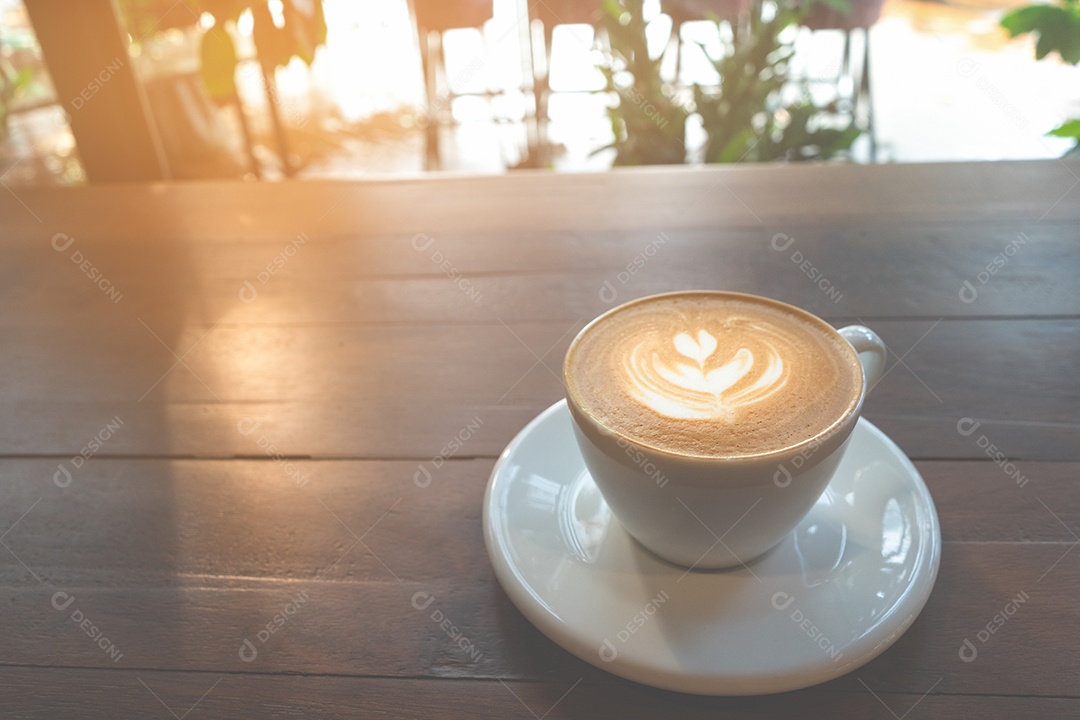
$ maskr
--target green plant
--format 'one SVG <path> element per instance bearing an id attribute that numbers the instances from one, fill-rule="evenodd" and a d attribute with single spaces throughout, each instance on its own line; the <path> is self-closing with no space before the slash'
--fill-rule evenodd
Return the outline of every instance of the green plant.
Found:
<path id="1" fill-rule="evenodd" d="M 719 88 L 715 90 L 694 86 L 695 105 L 703 120 L 703 126 L 708 138 L 705 149 L 705 162 L 724 162 L 785 160 L 794 161 L 827 159 L 848 150 L 861 132 L 852 119 L 846 127 L 834 128 L 827 125 L 827 113 L 804 97 L 786 104 L 782 100 L 782 91 L 788 81 L 788 66 L 794 51 L 791 45 L 781 39 L 782 33 L 797 22 L 803 10 L 781 6 L 769 20 L 753 15 L 748 29 L 740 34 L 723 56 L 712 61 L 720 79 Z"/>
<path id="2" fill-rule="evenodd" d="M 0 140 L 7 138 L 9 120 L 12 108 L 22 93 L 30 84 L 32 80 L 32 71 L 28 68 L 17 71 L 12 68 L 5 58 L 0 57 Z"/>
<path id="3" fill-rule="evenodd" d="M 235 97 L 235 72 L 238 60 L 238 54 L 230 33 L 218 29 L 236 21 L 246 11 L 251 11 L 253 20 L 253 36 L 260 63 L 268 74 L 276 67 L 285 66 L 295 56 L 310 65 L 319 46 L 325 43 L 327 30 L 321 0 L 282 0 L 281 25 L 276 25 L 267 0 L 188 0 L 178 3 L 173 0 L 120 0 L 118 4 L 125 25 L 136 42 L 164 29 L 193 26 L 204 12 L 215 19 L 216 29 L 203 34 L 200 43 L 201 75 L 209 95 L 216 101 L 229 102 Z"/>
<path id="4" fill-rule="evenodd" d="M 615 165 L 676 164 L 686 161 L 685 129 L 689 111 L 676 102 L 664 84 L 660 72 L 661 58 L 650 58 L 647 45 L 642 0 L 602 0 L 603 24 L 610 40 L 610 48 L 600 69 L 606 78 L 608 90 L 618 95 L 619 104 L 607 110 L 616 140 L 610 147 L 616 148 Z"/>
<path id="5" fill-rule="evenodd" d="M 761 144 L 761 140 L 772 135 L 775 114 L 768 111 L 769 100 L 779 93 L 786 81 L 786 68 L 794 49 L 780 42 L 779 33 L 786 25 L 783 13 L 778 13 L 774 19 L 767 22 L 756 16 L 751 20 L 749 36 L 744 33 L 721 58 L 712 61 L 721 81 L 716 91 L 694 85 L 694 99 L 708 137 L 705 150 L 705 161 L 712 163 L 759 159 L 751 155 Z"/>
<path id="6" fill-rule="evenodd" d="M 648 57 L 641 0 L 604 0 L 604 19 L 611 47 L 603 67 L 608 89 L 618 94 L 619 104 L 610 109 L 617 165 L 685 162 L 685 122 L 692 113 L 700 115 L 707 139 L 703 159 L 709 163 L 786 160 L 791 161 L 827 159 L 848 151 L 861 132 L 853 120 L 844 127 L 830 127 L 827 109 L 816 106 L 805 97 L 788 103 L 781 97 L 788 82 L 788 64 L 794 50 L 783 38 L 783 32 L 796 23 L 809 6 L 780 6 L 768 20 L 755 14 L 722 56 L 711 60 L 720 78 L 717 88 L 694 86 L 692 100 L 680 105 L 660 74 L 661 58 Z"/>
<path id="7" fill-rule="evenodd" d="M 1055 52 L 1066 62 L 1073 65 L 1080 63 L 1080 0 L 1060 0 L 1058 5 L 1041 4 L 1022 7 L 1009 12 L 999 22 L 1012 38 L 1029 32 L 1037 35 L 1035 57 L 1040 60 Z M 1080 118 L 1073 118 L 1047 133 L 1054 136 L 1074 139 L 1076 143 L 1070 152 L 1080 151 Z"/>

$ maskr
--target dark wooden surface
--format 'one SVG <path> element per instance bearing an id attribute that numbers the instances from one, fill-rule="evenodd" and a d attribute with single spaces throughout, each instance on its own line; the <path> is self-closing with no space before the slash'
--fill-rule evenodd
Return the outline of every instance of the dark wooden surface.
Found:
<path id="1" fill-rule="evenodd" d="M 1075 607 L 1080 585 L 1080 421 L 1080 199 L 1078 163 L 1034 162 L 943 166 L 740 168 L 337 183 L 140 186 L 2 193 L 0 212 L 0 717 L 659 717 L 1077 717 L 1080 713 Z M 858 320 L 875 327 L 893 351 L 889 370 L 865 410 L 917 462 L 938 504 L 944 542 L 939 582 L 922 615 L 896 645 L 866 667 L 816 689 L 767 698 L 707 699 L 656 691 L 614 678 L 559 649 L 521 617 L 495 582 L 481 541 L 481 497 L 495 457 L 523 424 L 561 396 L 560 360 L 575 331 L 610 304 L 653 292 L 694 287 L 752 291 L 799 304 L 838 324 Z M 410 600 L 419 590 L 435 596 L 438 608 L 479 651 L 467 654 Z M 1021 593 L 1028 598 L 984 643 L 977 634 Z M 292 601 L 295 611 L 262 642 L 257 635 Z M 796 260 L 808 261 L 835 292 L 819 289 Z M 966 638 L 979 649 L 973 663 L 958 656 Z M 239 654 L 246 638 L 259 652 L 248 663 Z M 101 445 L 85 463 L 75 459 L 98 437 Z M 972 303 L 960 296 L 966 280 L 978 291 Z M 991 442 L 1009 461 L 987 457 Z"/>

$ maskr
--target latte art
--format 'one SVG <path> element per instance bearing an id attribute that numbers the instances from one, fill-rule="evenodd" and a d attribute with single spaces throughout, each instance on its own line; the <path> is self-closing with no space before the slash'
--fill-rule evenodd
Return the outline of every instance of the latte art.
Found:
<path id="1" fill-rule="evenodd" d="M 645 406 L 666 417 L 677 419 L 733 419 L 735 409 L 764 400 L 783 388 L 786 381 L 785 365 L 779 351 L 765 338 L 756 352 L 741 346 L 726 362 L 719 356 L 717 338 L 705 330 L 699 330 L 695 338 L 685 332 L 675 335 L 669 348 L 651 348 L 647 342 L 638 343 L 627 356 L 624 366 L 629 394 Z M 768 328 L 760 327 L 765 334 Z"/>
<path id="2" fill-rule="evenodd" d="M 708 457 L 728 457 L 767 453 L 795 445 L 822 432 L 854 408 L 861 394 L 862 370 L 854 349 L 823 321 L 796 308 L 768 299 L 734 293 L 695 292 L 655 296 L 626 304 L 598 318 L 575 339 L 568 352 L 564 370 L 568 398 L 600 426 L 646 446 L 680 454 Z"/>

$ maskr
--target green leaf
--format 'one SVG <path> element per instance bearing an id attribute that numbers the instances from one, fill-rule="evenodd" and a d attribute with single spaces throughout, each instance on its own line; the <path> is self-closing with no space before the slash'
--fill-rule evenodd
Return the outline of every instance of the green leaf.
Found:
<path id="1" fill-rule="evenodd" d="M 604 51 L 601 69 L 608 91 L 618 97 L 618 104 L 607 111 L 615 141 L 612 146 L 616 149 L 615 165 L 678 164 L 685 162 L 685 127 L 689 111 L 675 102 L 668 95 L 660 72 L 661 58 L 650 58 L 646 39 L 642 0 L 602 0 L 603 20 L 608 36 L 608 48 Z"/>
<path id="2" fill-rule="evenodd" d="M 219 103 L 233 99 L 236 95 L 235 72 L 238 60 L 235 46 L 230 35 L 222 28 L 214 28 L 203 34 L 200 43 L 201 75 L 204 86 L 212 99 Z"/>
<path id="3" fill-rule="evenodd" d="M 1080 5 L 1064 0 L 1063 6 L 1039 5 L 1026 6 L 1010 12 L 1001 19 L 1000 24 L 1013 37 L 1031 32 L 1037 35 L 1035 59 L 1042 59 L 1056 51 L 1064 61 L 1074 65 L 1080 62 Z"/>
<path id="4" fill-rule="evenodd" d="M 1050 5 L 1031 5 L 1018 8 L 1007 13 L 1000 21 L 1000 25 L 1014 37 L 1020 34 L 1048 29 L 1052 30 L 1055 23 L 1060 22 L 1062 14 L 1069 15 L 1068 10 Z"/>
<path id="5" fill-rule="evenodd" d="M 1080 118 L 1075 118 L 1067 121 L 1057 128 L 1053 129 L 1047 134 L 1053 136 L 1067 138 L 1075 138 L 1080 140 Z"/>
<path id="6" fill-rule="evenodd" d="M 733 163 L 750 159 L 749 155 L 755 148 L 757 141 L 753 128 L 747 127 L 740 130 L 732 140 L 719 150 L 714 161 L 721 163 Z"/>
<path id="7" fill-rule="evenodd" d="M 812 7 L 815 4 L 820 4 L 846 15 L 851 13 L 852 8 L 850 0 L 811 0 L 806 4 L 808 9 Z"/>

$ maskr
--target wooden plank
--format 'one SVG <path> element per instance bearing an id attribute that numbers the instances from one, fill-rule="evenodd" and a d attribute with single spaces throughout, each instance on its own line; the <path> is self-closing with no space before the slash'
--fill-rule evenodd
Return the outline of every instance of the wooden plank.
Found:
<path id="1" fill-rule="evenodd" d="M 244 586 L 203 578 L 197 583 L 178 581 L 171 586 L 116 588 L 86 587 L 55 582 L 3 587 L 5 648 L 3 664 L 190 671 L 294 673 L 369 676 L 545 680 L 568 686 L 581 676 L 601 680 L 606 674 L 562 650 L 533 628 L 490 577 L 482 581 L 357 582 L 269 580 Z M 1075 613 L 1070 590 L 1080 579 L 1075 559 L 1066 554 L 1070 544 L 947 544 L 936 589 L 917 621 L 893 647 L 858 672 L 833 682 L 839 688 L 859 690 L 859 678 L 878 692 L 922 693 L 939 681 L 938 692 L 1076 696 L 1075 678 L 1080 666 L 1068 628 Z M 436 598 L 426 611 L 417 610 L 411 601 L 419 592 Z M 456 629 L 448 634 L 438 626 L 444 618 Z M 86 617 L 100 632 L 79 628 Z M 675 599 L 680 585 L 665 590 Z"/>
<path id="2" fill-rule="evenodd" d="M 529 419 L 562 396 L 561 361 L 571 338 L 586 321 L 512 324 L 253 327 L 206 323 L 197 306 L 177 308 L 171 325 L 105 320 L 87 327 L 18 327 L 6 329 L 0 364 L 7 372 L 0 380 L 0 454 L 74 455 L 118 417 L 123 423 L 104 450 L 110 454 L 226 457 L 258 453 L 251 435 L 240 432 L 259 422 L 259 433 L 288 455 L 328 457 L 431 457 L 470 426 L 468 454 L 495 456 Z M 882 426 L 914 458 L 986 458 L 982 437 L 1013 459 L 1080 459 L 1075 409 L 1080 403 L 1080 387 L 1067 379 L 1080 377 L 1080 324 L 1075 320 L 934 320 L 872 321 L 893 352 L 891 369 L 867 401 L 866 416 Z M 962 435 L 957 426 L 964 417 L 983 424 L 975 435 Z M 1042 378 L 1063 378 L 1051 388 Z"/>
<path id="3" fill-rule="evenodd" d="M 828 719 L 840 717 L 885 718 L 910 715 L 921 719 L 969 717 L 1002 718 L 1074 718 L 1080 710 L 1080 702 L 1073 698 L 1061 698 L 946 695 L 938 692 L 902 694 L 814 689 L 783 695 L 752 698 L 705 698 L 668 693 L 625 682 L 565 684 L 527 682 L 420 680 L 201 673 L 129 672 L 77 669 L 8 668 L 0 670 L 0 694 L 16 717 L 76 715 L 87 720 L 115 718 L 120 711 L 127 716 L 157 717 L 190 713 L 191 717 L 317 717 L 329 720 L 361 717 L 398 718 L 436 717 L 509 718 L 652 718 L 675 715 L 681 718 L 751 720 L 791 716 Z M 62 684 L 68 692 L 56 693 L 56 684 Z"/>
<path id="4" fill-rule="evenodd" d="M 51 232 L 77 232 L 83 236 L 148 237 L 253 238 L 319 232 L 334 234 L 389 233 L 516 232 L 541 229 L 577 232 L 650 228 L 797 226 L 862 218 L 878 225 L 911 223 L 912 219 L 1033 224 L 1076 220 L 1080 215 L 1076 184 L 1080 161 L 1066 159 L 1017 162 L 883 165 L 772 165 L 683 168 L 633 168 L 604 173 L 558 174 L 526 171 L 503 176 L 428 178 L 377 178 L 354 181 L 313 181 L 260 184 L 209 182 L 125 187 L 121 189 L 19 190 L 18 199 L 0 196 L 0 208 L 8 232 L 23 232 L 43 224 Z"/>
<path id="5" fill-rule="evenodd" d="M 416 582 L 454 578 L 466 581 L 490 576 L 479 532 L 482 493 L 493 463 L 489 460 L 451 460 L 439 466 L 414 461 L 362 462 L 263 460 L 202 461 L 108 460 L 93 458 L 77 468 L 70 461 L 40 460 L 0 461 L 6 500 L 0 510 L 0 533 L 6 531 L 28 508 L 33 507 L 5 539 L 19 559 L 37 574 L 70 583 L 124 586 L 169 584 L 175 576 L 199 578 L 288 579 L 307 582 L 325 577 L 337 582 L 380 582 L 403 577 Z M 0 582 L 34 580 L 13 555 L 0 555 Z"/>
<path id="6" fill-rule="evenodd" d="M 490 573 L 479 529 L 483 493 L 493 460 L 401 461 L 144 460 L 91 458 L 80 467 L 56 459 L 0 460 L 6 502 L 0 508 L 0 534 L 19 523 L 4 539 L 16 555 L 0 554 L 0 583 L 16 584 L 34 581 L 27 570 L 61 583 L 118 587 L 169 585 L 176 577 L 217 579 L 238 578 L 240 583 L 283 578 L 295 582 L 332 578 L 336 582 L 383 582 L 402 578 L 416 582 L 489 580 Z M 1080 524 L 1080 496 L 1076 492 L 1080 463 L 1017 463 L 1012 475 L 990 461 L 978 462 L 927 462 L 918 464 L 937 503 L 946 542 L 1070 544 Z M 365 545 L 354 545 L 356 537 L 365 537 Z"/>
<path id="7" fill-rule="evenodd" d="M 0 307 L 0 325 L 109 322 L 119 316 L 158 325 L 175 316 L 177 308 L 197 304 L 206 318 L 247 325 L 565 321 L 594 316 L 620 302 L 651 293 L 698 287 L 753 292 L 782 299 L 827 317 L 852 318 L 1080 315 L 1080 289 L 1072 282 L 1048 283 L 1042 279 L 1080 263 L 1075 225 L 1043 223 L 1026 229 L 1009 223 L 991 226 L 922 225 L 879 228 L 870 225 L 821 228 L 675 230 L 661 233 L 645 230 L 581 234 L 555 233 L 371 237 L 287 236 L 241 243 L 153 240 L 133 249 L 133 242 L 46 233 L 9 249 L 0 277 L 7 301 Z"/>
<path id="8" fill-rule="evenodd" d="M 5 638 L 5 664 L 119 668 L 394 676 L 509 678 L 570 684 L 582 675 L 601 683 L 606 676 L 549 643 L 512 607 L 493 577 L 482 543 L 479 517 L 490 461 L 448 461 L 424 488 L 414 483 L 415 463 L 297 462 L 297 470 L 310 479 L 301 487 L 278 463 L 249 461 L 91 460 L 62 489 L 52 485 L 50 461 L 4 461 L 0 467 L 7 491 L 0 517 L 7 549 L 0 556 L 0 632 Z M 1033 463 L 1021 467 L 1029 481 L 1020 488 L 990 462 L 921 463 L 936 500 L 946 541 L 938 584 L 923 614 L 895 647 L 858 674 L 874 691 L 920 693 L 939 680 L 938 692 L 1074 695 L 1080 657 L 1071 651 L 1072 636 L 1056 629 L 1069 625 L 1073 610 L 1070 590 L 1080 579 L 1074 556 L 1080 522 L 1080 500 L 1074 492 L 1077 464 Z M 428 593 L 476 652 L 465 650 L 411 603 L 416 592 Z M 123 657 L 111 658 L 69 619 L 74 607 L 93 622 Z M 295 612 L 262 643 L 256 635 L 292 601 Z M 984 642 L 978 636 L 1010 602 L 1024 598 Z M 244 662 L 238 653 L 246 638 L 257 644 L 257 662 Z M 958 654 L 966 639 L 977 645 L 977 662 L 965 663 Z M 1008 522 L 986 522 L 1004 507 L 1011 509 Z M 861 690 L 855 678 L 836 681 L 843 689 Z"/>

